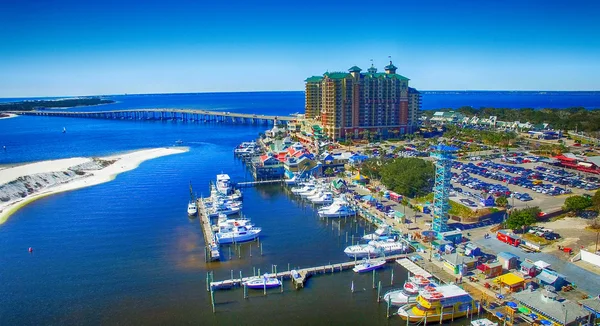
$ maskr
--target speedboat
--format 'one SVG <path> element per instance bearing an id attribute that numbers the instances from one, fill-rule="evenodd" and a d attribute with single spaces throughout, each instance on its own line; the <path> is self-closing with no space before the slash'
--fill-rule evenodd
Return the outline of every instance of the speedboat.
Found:
<path id="1" fill-rule="evenodd" d="M 245 282 L 244 284 L 247 288 L 254 289 L 274 288 L 279 287 L 281 286 L 281 282 L 279 279 L 275 278 L 268 277 L 267 275 L 262 276 L 264 277 L 259 277 L 253 278 Z"/>
<path id="2" fill-rule="evenodd" d="M 354 209 L 350 208 L 349 204 L 334 201 L 330 206 L 324 207 L 318 210 L 319 217 L 341 217 L 352 216 L 356 215 L 356 211 Z"/>
<path id="3" fill-rule="evenodd" d="M 241 206 L 237 206 L 225 205 L 226 204 L 218 205 L 220 204 L 214 205 L 213 203 L 213 208 L 212 206 L 209 210 L 209 216 L 212 217 L 218 217 L 219 215 L 220 214 L 231 215 L 239 213 L 241 210 Z"/>
<path id="4" fill-rule="evenodd" d="M 331 204 L 333 201 L 333 196 L 331 192 L 321 192 L 319 196 L 315 197 L 315 196 L 307 198 L 313 203 L 316 204 Z"/>
<path id="5" fill-rule="evenodd" d="M 386 260 L 378 260 L 373 262 L 367 261 L 366 261 L 360 264 L 357 264 L 353 269 L 354 272 L 359 273 L 368 272 L 377 269 L 381 268 L 386 264 Z"/>
<path id="6" fill-rule="evenodd" d="M 366 245 L 362 244 L 364 245 L 353 245 L 349 246 L 344 249 L 344 252 L 348 257 L 353 258 L 373 258 L 378 256 L 378 250 L 374 247 L 370 245 Z"/>
<path id="7" fill-rule="evenodd" d="M 189 216 L 195 216 L 197 213 L 197 205 L 195 201 L 190 201 L 188 205 L 187 212 Z"/>
<path id="8" fill-rule="evenodd" d="M 261 232 L 261 228 L 254 226 L 249 220 L 245 219 L 229 219 L 224 222 L 219 223 L 219 229 L 217 234 L 216 232 L 216 238 L 219 244 L 237 243 L 242 242 L 251 241 L 257 238 Z"/>

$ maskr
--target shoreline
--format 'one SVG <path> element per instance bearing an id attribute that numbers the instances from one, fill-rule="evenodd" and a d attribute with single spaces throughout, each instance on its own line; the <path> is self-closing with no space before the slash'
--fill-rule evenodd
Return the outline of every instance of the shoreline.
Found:
<path id="1" fill-rule="evenodd" d="M 13 118 L 18 117 L 18 115 L 10 113 L 1 113 L 8 116 L 0 116 L 0 120 Z"/>
<path id="2" fill-rule="evenodd" d="M 114 180 L 120 174 L 135 169 L 142 163 L 148 160 L 165 156 L 184 153 L 190 150 L 188 147 L 167 147 L 165 148 L 157 148 L 137 150 L 98 158 L 95 160 L 100 160 L 109 164 L 99 169 L 89 169 L 81 168 L 85 175 L 81 175 L 64 182 L 46 187 L 27 195 L 22 198 L 5 202 L 0 204 L 0 225 L 6 222 L 10 216 L 21 208 L 34 201 L 54 194 L 78 189 L 93 186 Z M 84 164 L 91 164 L 95 162 L 93 158 L 82 158 L 80 157 L 21 164 L 0 170 L 0 182 L 4 185 L 16 180 L 21 177 L 59 172 L 71 171 L 68 169 Z"/>

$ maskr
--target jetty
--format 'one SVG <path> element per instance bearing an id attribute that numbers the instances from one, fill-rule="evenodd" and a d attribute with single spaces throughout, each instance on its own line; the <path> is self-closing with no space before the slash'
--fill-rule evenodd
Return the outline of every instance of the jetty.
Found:
<path id="1" fill-rule="evenodd" d="M 296 116 L 281 116 L 250 114 L 207 110 L 193 109 L 151 108 L 147 109 L 118 110 L 106 111 L 94 111 L 84 112 L 43 110 L 27 111 L 14 111 L 6 112 L 11 114 L 34 116 L 64 117 L 77 118 L 109 119 L 120 120 L 143 120 L 197 122 L 212 122 L 221 123 L 267 125 L 276 125 L 280 122 L 297 120 Z"/>
<path id="2" fill-rule="evenodd" d="M 267 273 L 264 275 L 256 275 L 248 277 L 239 278 L 235 278 L 219 281 L 214 281 L 210 282 L 209 290 L 231 289 L 231 288 L 243 286 L 243 283 L 256 278 L 265 276 L 271 278 L 289 279 L 290 278 L 294 281 L 296 288 L 303 287 L 305 280 L 314 275 L 339 272 L 355 267 L 358 264 L 362 263 L 362 260 L 353 261 L 330 264 L 305 268 L 296 270 L 301 277 L 296 279 L 292 278 L 292 274 L 291 271 L 285 271 L 278 273 L 276 271 L 273 273 Z M 377 258 L 378 259 L 384 259 L 388 262 L 394 261 L 399 259 L 406 258 L 409 254 L 400 254 Z"/>
<path id="3" fill-rule="evenodd" d="M 431 278 L 432 274 L 428 272 L 407 258 L 402 258 L 404 259 L 400 259 L 396 262 L 406 269 L 411 273 L 415 275 L 422 276 L 426 278 Z"/>
<path id="4" fill-rule="evenodd" d="M 272 180 L 267 180 L 255 181 L 241 182 L 235 183 L 235 187 L 238 188 L 244 188 L 253 187 L 258 185 L 277 184 L 282 184 L 286 181 L 282 179 L 276 179 Z"/>
<path id="5" fill-rule="evenodd" d="M 205 242 L 205 253 L 206 261 L 214 261 L 220 259 L 220 255 L 219 246 L 216 242 L 214 233 L 212 227 L 210 217 L 207 211 L 204 200 L 201 198 L 197 200 L 197 204 L 199 216 L 199 219 Z"/>

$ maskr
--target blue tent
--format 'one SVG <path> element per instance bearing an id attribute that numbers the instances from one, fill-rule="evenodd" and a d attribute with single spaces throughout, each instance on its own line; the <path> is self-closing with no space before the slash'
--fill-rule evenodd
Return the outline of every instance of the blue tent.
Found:
<path id="1" fill-rule="evenodd" d="M 361 198 L 361 199 L 365 201 L 376 201 L 376 198 L 371 195 L 366 195 Z"/>

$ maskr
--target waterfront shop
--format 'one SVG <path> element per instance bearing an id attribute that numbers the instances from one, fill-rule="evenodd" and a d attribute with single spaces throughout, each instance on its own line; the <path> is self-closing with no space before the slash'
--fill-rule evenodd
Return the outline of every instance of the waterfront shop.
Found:
<path id="1" fill-rule="evenodd" d="M 477 268 L 486 279 L 489 278 L 493 278 L 498 276 L 502 274 L 503 271 L 502 264 L 498 262 L 494 262 L 490 263 L 483 263 L 478 265 Z"/>
<path id="2" fill-rule="evenodd" d="M 561 290 L 563 286 L 567 285 L 568 283 L 565 276 L 553 271 L 547 269 L 543 269 L 537 278 L 541 286 L 548 286 L 552 288 L 557 291 Z"/>
<path id="3" fill-rule="evenodd" d="M 517 274 L 511 273 L 507 273 L 498 277 L 493 281 L 496 283 L 508 292 L 510 293 L 519 292 L 525 288 L 525 279 Z"/>
<path id="4" fill-rule="evenodd" d="M 517 268 L 519 262 L 519 258 L 518 256 L 508 252 L 501 252 L 497 254 L 497 256 L 498 261 L 502 264 L 503 269 L 508 270 L 514 269 Z"/>
<path id="5" fill-rule="evenodd" d="M 455 274 L 463 274 L 470 270 L 474 269 L 477 259 L 472 257 L 467 256 L 463 256 L 457 253 L 454 253 L 441 256 L 445 267 Z"/>

